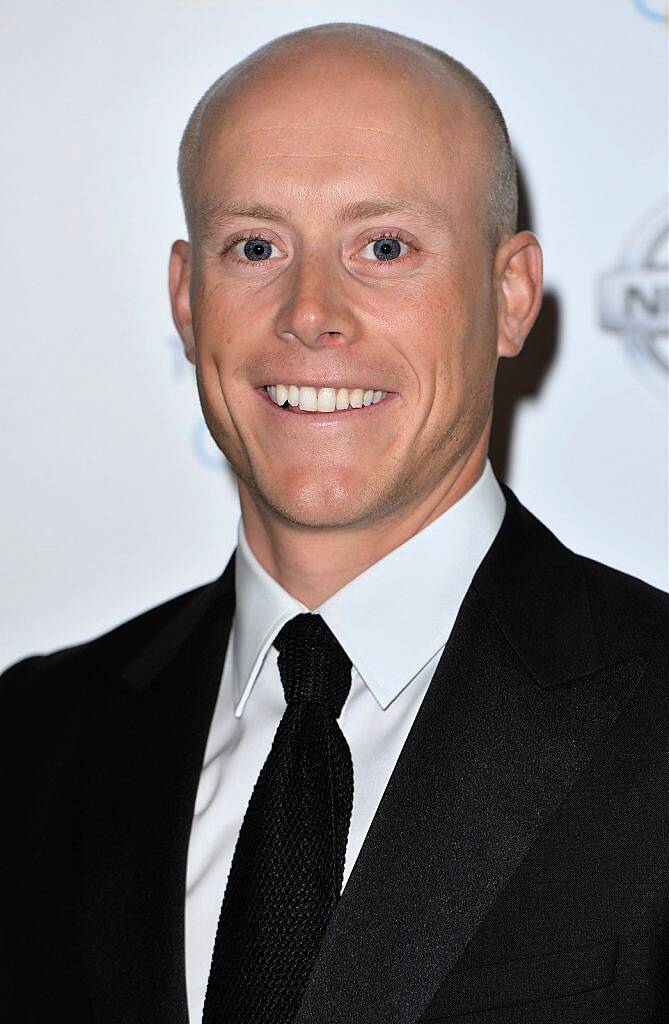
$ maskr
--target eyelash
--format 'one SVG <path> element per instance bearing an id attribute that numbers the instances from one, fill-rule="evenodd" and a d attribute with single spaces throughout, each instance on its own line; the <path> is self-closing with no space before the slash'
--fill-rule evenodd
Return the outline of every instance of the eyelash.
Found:
<path id="1" fill-rule="evenodd" d="M 235 246 L 242 241 L 248 241 L 252 239 L 258 239 L 266 241 L 271 244 L 275 244 L 262 230 L 247 232 L 236 236 L 228 242 L 222 251 L 222 255 L 228 255 Z M 378 233 L 374 233 L 365 238 L 361 246 L 363 248 L 375 241 L 387 238 L 395 239 L 402 242 L 415 250 L 415 246 L 407 240 L 401 232 L 391 230 Z M 254 261 L 240 259 L 234 256 L 235 261 L 242 264 L 249 264 Z M 403 254 L 396 259 L 387 263 L 396 263 L 403 259 L 407 254 Z M 386 261 L 378 261 L 383 265 Z M 371 260 L 369 262 L 376 262 Z"/>

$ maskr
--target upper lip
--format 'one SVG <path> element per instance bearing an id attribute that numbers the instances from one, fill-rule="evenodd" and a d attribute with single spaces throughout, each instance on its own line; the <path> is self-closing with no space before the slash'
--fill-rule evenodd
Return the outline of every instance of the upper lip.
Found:
<path id="1" fill-rule="evenodd" d="M 262 388 L 270 384 L 274 384 L 283 383 L 287 385 L 293 384 L 299 387 L 313 387 L 317 389 L 325 387 L 336 389 L 343 388 L 350 389 L 364 386 L 358 382 L 366 380 L 363 375 L 357 378 L 351 378 L 358 383 L 351 383 L 341 380 L 333 380 L 326 375 L 317 379 L 306 380 L 297 376 L 291 377 L 287 374 L 283 374 L 276 377 L 268 379 L 254 386 Z M 391 389 L 384 387 L 375 385 L 373 390 L 379 390 L 386 391 L 390 394 L 394 393 Z M 370 390 L 373 385 L 368 385 Z"/>

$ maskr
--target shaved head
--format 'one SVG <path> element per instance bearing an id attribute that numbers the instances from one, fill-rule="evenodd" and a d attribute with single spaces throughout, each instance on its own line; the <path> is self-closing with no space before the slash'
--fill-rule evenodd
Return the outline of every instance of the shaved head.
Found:
<path id="1" fill-rule="evenodd" d="M 504 118 L 496 101 L 484 84 L 464 65 L 443 51 L 412 38 L 380 28 L 352 23 L 331 23 L 299 30 L 279 37 L 259 48 L 223 74 L 208 88 L 193 110 L 181 139 L 178 163 L 179 183 L 190 240 L 197 239 L 200 217 L 198 184 L 208 134 L 215 128 L 217 117 L 229 101 L 260 76 L 270 73 L 277 65 L 295 67 L 308 60 L 333 61 L 333 82 L 336 71 L 337 56 L 345 54 L 347 59 L 374 59 L 383 73 L 409 79 L 442 98 L 445 108 L 452 102 L 454 94 L 464 98 L 481 122 L 485 143 L 476 158 L 483 167 L 487 184 L 482 216 L 485 235 L 493 247 L 516 231 L 518 198 L 516 168 Z"/>

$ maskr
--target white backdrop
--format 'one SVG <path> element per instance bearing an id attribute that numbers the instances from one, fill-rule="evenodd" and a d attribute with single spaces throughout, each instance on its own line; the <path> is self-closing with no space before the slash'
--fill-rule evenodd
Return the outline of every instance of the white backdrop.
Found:
<path id="1" fill-rule="evenodd" d="M 667 256 L 665 71 L 667 35 L 663 0 L 569 0 L 538 4 L 533 0 L 384 0 L 380 2 L 241 0 L 34 0 L 25 5 L 3 0 L 1 112 L 4 150 L 0 173 L 3 233 L 2 312 L 2 627 L 0 668 L 24 656 L 87 640 L 151 606 L 220 574 L 234 546 L 239 509 L 234 477 L 208 438 L 199 408 L 193 369 L 183 358 L 170 317 L 166 283 L 169 246 L 185 233 L 175 172 L 178 140 L 192 107 L 214 78 L 257 46 L 282 32 L 326 21 L 362 21 L 414 36 L 445 49 L 472 68 L 494 92 L 506 116 L 529 196 L 533 226 L 544 247 L 547 297 L 544 315 L 521 356 L 501 368 L 513 407 L 501 409 L 498 436 L 509 443 L 507 456 L 493 465 L 524 503 L 572 548 L 666 589 L 667 585 L 666 261 Z"/>

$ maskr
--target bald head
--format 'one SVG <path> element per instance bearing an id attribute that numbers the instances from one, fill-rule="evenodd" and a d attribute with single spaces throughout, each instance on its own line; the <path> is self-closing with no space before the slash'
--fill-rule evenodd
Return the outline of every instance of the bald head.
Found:
<path id="1" fill-rule="evenodd" d="M 456 97 L 464 101 L 481 124 L 484 141 L 476 155 L 477 162 L 483 166 L 486 185 L 483 214 L 485 234 L 493 246 L 516 231 L 518 201 L 516 167 L 504 118 L 492 94 L 470 70 L 445 52 L 409 37 L 380 28 L 352 23 L 331 23 L 299 30 L 279 37 L 259 48 L 223 74 L 211 85 L 194 108 L 181 139 L 178 164 L 179 182 L 190 239 L 197 236 L 199 191 L 198 187 L 207 136 L 230 101 L 272 68 L 295 68 L 314 59 L 336 63 L 338 55 L 349 60 L 375 60 L 380 72 L 410 79 L 442 102 L 446 110 Z"/>

